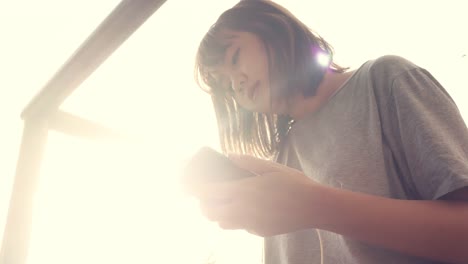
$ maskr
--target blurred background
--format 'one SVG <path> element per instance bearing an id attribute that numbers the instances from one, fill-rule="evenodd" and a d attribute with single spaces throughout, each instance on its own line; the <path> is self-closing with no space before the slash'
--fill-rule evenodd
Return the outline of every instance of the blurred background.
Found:
<path id="1" fill-rule="evenodd" d="M 210 98 L 197 87 L 193 79 L 193 67 L 196 49 L 203 35 L 222 12 L 238 1 L 201 0 L 195 1 L 168 0 L 62 104 L 61 110 L 109 127 L 129 136 L 127 141 L 96 141 L 50 131 L 42 163 L 38 189 L 35 195 L 32 231 L 27 260 L 28 264 L 49 263 L 261 263 L 261 240 L 242 231 L 222 232 L 199 214 L 196 202 L 184 196 L 179 187 L 177 178 L 182 167 L 199 147 L 207 145 L 219 150 L 216 124 Z M 453 96 L 466 121 L 468 117 L 468 35 L 464 33 L 468 24 L 467 3 L 461 0 L 433 1 L 412 0 L 378 1 L 364 0 L 309 1 L 290 0 L 276 2 L 283 5 L 334 46 L 338 63 L 355 69 L 366 61 L 387 54 L 400 55 L 429 70 Z M 20 115 L 26 105 L 120 1 L 114 0 L 99 0 L 63 1 L 53 0 L 29 1 L 0 1 L 0 115 L 2 123 L 0 134 L 0 238 L 4 229 L 19 150 L 23 125 Z"/>

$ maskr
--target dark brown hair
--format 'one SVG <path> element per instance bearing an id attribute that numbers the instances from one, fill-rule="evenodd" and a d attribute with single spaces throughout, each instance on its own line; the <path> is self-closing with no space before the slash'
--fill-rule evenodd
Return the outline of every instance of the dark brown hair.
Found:
<path id="1" fill-rule="evenodd" d="M 237 104 L 233 96 L 218 80 L 216 70 L 222 63 L 229 43 L 227 31 L 240 31 L 253 33 L 263 41 L 268 55 L 272 100 L 282 98 L 286 99 L 295 94 L 301 93 L 305 96 L 313 96 L 322 80 L 327 69 L 337 72 L 347 71 L 333 62 L 333 49 L 326 41 L 317 34 L 313 32 L 286 9 L 268 0 L 243 0 L 222 14 L 201 41 L 196 57 L 195 78 L 200 87 L 211 94 L 217 118 L 221 146 L 224 153 L 230 152 L 254 155 L 258 157 L 270 158 L 279 150 L 280 144 L 286 136 L 294 120 L 288 116 L 250 112 Z M 317 56 L 320 52 L 328 54 L 330 58 L 330 63 L 328 67 L 321 66 L 317 60 Z"/>

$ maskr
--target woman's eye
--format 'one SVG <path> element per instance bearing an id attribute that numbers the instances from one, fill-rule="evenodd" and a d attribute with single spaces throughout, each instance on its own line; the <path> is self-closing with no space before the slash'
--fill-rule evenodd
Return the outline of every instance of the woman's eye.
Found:
<path id="1" fill-rule="evenodd" d="M 238 61 L 239 57 L 240 49 L 238 48 L 234 54 L 232 58 L 232 65 L 236 65 Z"/>

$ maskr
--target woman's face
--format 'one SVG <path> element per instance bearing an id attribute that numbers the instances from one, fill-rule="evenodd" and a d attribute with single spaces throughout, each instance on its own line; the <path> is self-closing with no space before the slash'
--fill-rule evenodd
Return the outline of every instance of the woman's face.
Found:
<path id="1" fill-rule="evenodd" d="M 252 112 L 271 113 L 270 100 L 270 88 L 269 61 L 265 45 L 262 40 L 253 33 L 245 32 L 228 32 L 232 37 L 228 39 L 230 44 L 226 51 L 223 63 L 220 72 L 222 77 L 223 85 L 227 89 L 231 89 L 235 99 L 242 107 Z"/>

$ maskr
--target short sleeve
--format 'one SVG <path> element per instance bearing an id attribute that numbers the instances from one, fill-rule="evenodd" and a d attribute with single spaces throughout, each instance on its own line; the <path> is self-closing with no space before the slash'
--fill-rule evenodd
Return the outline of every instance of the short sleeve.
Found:
<path id="1" fill-rule="evenodd" d="M 405 184 L 410 185 L 420 199 L 430 200 L 437 199 L 446 194 L 461 188 L 468 186 L 468 129 L 455 103 L 446 91 L 428 71 L 418 67 L 414 67 L 396 75 L 388 83 L 389 88 L 388 99 L 386 103 L 387 126 L 384 131 L 393 152 L 399 162 L 400 172 L 404 175 L 400 175 Z"/>

